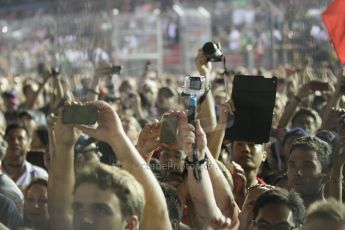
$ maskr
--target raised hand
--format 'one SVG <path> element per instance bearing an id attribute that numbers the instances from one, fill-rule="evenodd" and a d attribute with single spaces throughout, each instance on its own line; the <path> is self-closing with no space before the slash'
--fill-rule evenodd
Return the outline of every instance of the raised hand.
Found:
<path id="1" fill-rule="evenodd" d="M 334 165 L 339 167 L 343 167 L 345 163 L 345 109 L 339 109 L 333 110 L 339 116 L 337 116 L 338 118 L 337 127 L 336 127 L 338 132 L 340 136 L 340 142 L 339 151 L 338 153 L 334 155 L 334 160 L 333 158 L 334 164 Z"/>
<path id="2" fill-rule="evenodd" d="M 54 142 L 56 146 L 59 145 L 64 145 L 70 147 L 74 146 L 74 145 L 77 141 L 80 135 L 80 131 L 79 131 L 72 125 L 68 125 L 63 123 L 62 120 L 62 116 L 63 110 L 61 107 L 58 112 L 58 116 L 54 118 L 54 115 L 50 115 L 53 117 L 51 117 L 49 122 L 51 128 L 53 132 Z"/>
<path id="3" fill-rule="evenodd" d="M 227 124 L 229 114 L 234 113 L 235 111 L 235 106 L 232 100 L 229 100 L 224 103 L 220 105 L 219 114 L 218 125 L 220 125 L 225 128 Z"/>
<path id="4" fill-rule="evenodd" d="M 201 75 L 207 78 L 211 75 L 212 67 L 211 62 L 207 62 L 207 59 L 204 54 L 202 49 L 199 49 L 197 55 L 197 57 L 195 59 L 195 63 L 198 71 L 200 75 Z"/>
<path id="5" fill-rule="evenodd" d="M 161 122 L 157 121 L 159 120 L 154 120 L 153 122 L 146 124 L 146 125 L 141 131 L 139 135 L 137 146 L 136 146 L 141 155 L 145 158 L 151 158 L 153 150 L 157 149 L 160 145 L 159 139 L 160 133 Z"/>
<path id="6" fill-rule="evenodd" d="M 196 143 L 199 154 L 200 159 L 203 159 L 207 145 L 207 140 L 206 135 L 202 128 L 200 124 L 200 120 L 195 121 L 196 127 L 188 123 L 187 118 L 187 112 L 183 112 L 179 114 L 179 125 L 178 123 L 179 142 L 180 144 L 187 156 L 192 157 L 193 150 L 192 147 L 192 143 Z"/>
<path id="7" fill-rule="evenodd" d="M 121 121 L 118 115 L 108 103 L 101 101 L 97 101 L 93 102 L 89 102 L 85 104 L 95 106 L 98 108 L 99 112 L 98 116 L 97 121 L 98 126 L 96 128 L 83 125 L 77 127 L 86 134 L 106 143 L 110 143 L 116 139 L 120 135 L 126 135 L 122 126 Z"/>
<path id="8" fill-rule="evenodd" d="M 214 229 L 230 229 L 231 227 L 231 219 L 227 217 L 223 216 L 219 218 L 215 218 L 211 220 L 211 227 Z"/>

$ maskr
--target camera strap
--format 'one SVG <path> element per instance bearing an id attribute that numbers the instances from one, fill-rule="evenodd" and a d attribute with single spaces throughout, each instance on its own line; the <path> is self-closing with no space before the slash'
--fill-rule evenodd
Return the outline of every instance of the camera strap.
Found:
<path id="1" fill-rule="evenodd" d="M 227 77 L 226 77 L 229 73 L 226 66 L 226 58 L 227 57 L 223 56 L 223 64 L 224 72 L 222 74 L 224 80 L 224 84 L 226 95 L 226 100 L 230 99 L 228 87 L 227 82 Z"/>

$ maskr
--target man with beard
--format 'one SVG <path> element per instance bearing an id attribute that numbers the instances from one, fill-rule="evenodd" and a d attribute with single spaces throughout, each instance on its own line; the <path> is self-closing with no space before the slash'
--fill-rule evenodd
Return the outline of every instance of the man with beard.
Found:
<path id="1" fill-rule="evenodd" d="M 22 189 L 23 189 L 33 181 L 37 178 L 48 178 L 48 174 L 45 170 L 26 161 L 26 155 L 30 148 L 31 143 L 31 139 L 28 131 L 25 126 L 17 124 L 12 124 L 7 127 L 5 134 L 5 139 L 8 145 L 8 146 L 3 162 L 3 171 L 8 174 L 11 179 L 16 182 L 17 186 Z"/>
<path id="2" fill-rule="evenodd" d="M 327 143 L 316 137 L 306 136 L 297 139 L 293 144 L 290 150 L 290 156 L 288 162 L 288 168 L 287 172 L 288 178 L 288 187 L 299 193 L 304 202 L 304 205 L 307 207 L 315 201 L 324 199 L 324 189 L 325 185 L 330 179 L 330 171 L 329 169 L 331 149 Z"/>

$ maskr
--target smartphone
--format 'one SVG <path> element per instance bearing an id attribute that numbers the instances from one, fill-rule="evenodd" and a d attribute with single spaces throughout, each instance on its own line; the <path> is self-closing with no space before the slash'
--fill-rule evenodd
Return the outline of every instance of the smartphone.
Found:
<path id="1" fill-rule="evenodd" d="M 63 112 L 62 120 L 64 124 L 82 124 L 91 125 L 96 123 L 99 111 L 98 111 L 97 107 L 93 106 L 69 105 L 71 106 L 65 106 Z"/>
<path id="2" fill-rule="evenodd" d="M 168 144 L 175 143 L 176 140 L 177 130 L 178 117 L 176 115 L 166 114 L 168 115 L 164 115 L 162 119 L 162 123 L 160 131 L 160 142 Z"/>
<path id="3" fill-rule="evenodd" d="M 325 91 L 329 90 L 329 86 L 327 82 L 316 81 L 312 81 L 308 84 L 310 84 L 310 89 L 314 91 Z"/>
<path id="4" fill-rule="evenodd" d="M 112 68 L 112 74 L 119 74 L 122 68 L 122 66 L 117 66 L 113 65 Z"/>

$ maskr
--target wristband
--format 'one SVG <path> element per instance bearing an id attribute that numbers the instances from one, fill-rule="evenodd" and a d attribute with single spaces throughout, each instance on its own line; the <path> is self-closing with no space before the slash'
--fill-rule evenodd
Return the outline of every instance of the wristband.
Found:
<path id="1" fill-rule="evenodd" d="M 190 165 L 193 169 L 195 167 L 194 162 L 188 160 L 188 156 L 185 160 L 185 165 L 187 169 Z M 201 165 L 207 162 L 208 159 L 206 153 L 205 156 L 202 160 L 198 161 L 198 165 Z"/>

